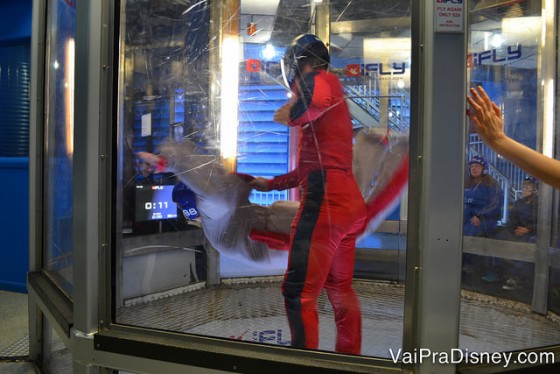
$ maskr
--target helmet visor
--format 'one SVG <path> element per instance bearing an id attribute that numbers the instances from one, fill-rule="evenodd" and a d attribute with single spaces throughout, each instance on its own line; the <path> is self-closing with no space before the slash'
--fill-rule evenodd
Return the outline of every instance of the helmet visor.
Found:
<path id="1" fill-rule="evenodd" d="M 293 57 L 289 55 L 290 51 L 289 50 L 283 58 L 282 58 L 280 62 L 282 75 L 284 82 L 288 88 L 290 88 L 295 78 L 297 66 L 296 67 L 295 61 Z"/>

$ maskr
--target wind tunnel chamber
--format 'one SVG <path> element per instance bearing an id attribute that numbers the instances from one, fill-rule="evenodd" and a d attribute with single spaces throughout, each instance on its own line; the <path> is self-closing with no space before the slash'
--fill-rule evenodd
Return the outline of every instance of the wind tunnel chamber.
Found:
<path id="1" fill-rule="evenodd" d="M 354 173 L 363 187 L 365 199 L 389 186 L 396 197 L 378 216 L 383 222 L 357 241 L 354 283 L 360 298 L 365 330 L 377 333 L 364 336 L 363 355 L 390 358 L 388 348 L 401 349 L 407 228 L 407 199 L 401 185 L 391 184 L 402 160 L 408 158 L 408 138 L 410 126 L 411 17 L 409 1 L 396 1 L 389 9 L 377 3 L 334 1 L 325 4 L 303 1 L 260 1 L 228 1 L 218 8 L 207 2 L 123 1 L 122 45 L 119 136 L 120 148 L 117 205 L 119 209 L 117 253 L 117 323 L 269 344 L 289 345 L 290 340 L 281 291 L 282 276 L 287 262 L 287 251 L 268 249 L 263 252 L 267 260 L 251 258 L 244 212 L 232 215 L 226 229 L 213 227 L 213 219 L 183 213 L 173 196 L 178 183 L 198 183 L 198 170 L 208 178 L 227 178 L 224 173 L 234 171 L 268 178 L 288 172 L 296 162 L 295 145 L 298 133 L 272 121 L 274 111 L 288 100 L 290 93 L 282 81 L 280 59 L 295 34 L 314 32 L 328 42 L 331 55 L 331 69 L 342 82 L 353 121 L 356 147 L 368 145 L 354 154 Z M 491 248 L 494 238 L 465 237 L 464 293 L 461 342 L 466 350 L 511 350 L 556 343 L 560 339 L 555 315 L 543 318 L 530 313 L 533 274 L 527 274 L 527 288 L 513 293 L 479 279 L 487 262 L 514 261 L 521 257 L 528 268 L 535 265 L 527 256 L 534 248 L 506 251 L 514 260 L 479 252 L 481 248 Z M 530 108 L 515 125 L 525 121 L 534 125 L 520 130 L 532 139 L 531 147 L 537 144 L 537 46 L 533 35 L 508 34 L 508 29 L 501 34 L 507 43 L 486 51 L 498 34 L 497 28 L 517 18 L 531 22 L 540 18 L 540 8 L 529 0 L 513 7 L 499 6 L 471 10 L 470 81 L 475 85 L 492 73 L 491 83 L 483 82 L 493 93 L 508 92 L 504 102 L 506 117 L 522 108 Z M 491 155 L 472 132 L 466 147 L 469 156 L 480 153 L 495 161 L 489 165 L 492 175 L 499 175 L 505 201 L 520 190 L 520 171 Z M 239 204 L 239 198 L 272 212 L 268 219 L 289 221 L 275 202 L 297 202 L 298 191 L 274 191 L 266 193 L 245 190 L 219 204 Z M 175 173 L 159 172 L 138 157 L 138 152 L 158 153 L 168 144 L 188 143 L 191 150 L 180 157 L 189 158 Z M 506 308 L 512 308 L 539 337 L 526 343 L 523 332 L 507 341 L 501 338 L 500 328 L 489 328 L 479 317 L 494 312 L 502 325 L 511 321 Z M 325 296 L 320 297 L 321 350 L 334 351 L 335 332 L 332 311 Z M 237 181 L 228 181 L 224 195 L 241 188 Z M 500 225 L 506 228 L 507 218 L 503 201 Z M 488 252 L 502 251 L 510 242 L 501 242 Z M 497 16 L 503 21 L 489 21 Z"/>
<path id="2" fill-rule="evenodd" d="M 320 4 L 306 1 L 239 1 L 213 6 L 211 2 L 127 1 L 122 4 L 119 108 L 117 186 L 116 323 L 277 345 L 291 344 L 281 287 L 288 260 L 287 249 L 269 249 L 264 243 L 248 238 L 255 231 L 287 235 L 300 197 L 297 189 L 266 192 L 254 191 L 227 173 L 235 172 L 268 178 L 289 172 L 297 162 L 297 130 L 272 122 L 274 111 L 287 102 L 292 94 L 283 82 L 280 61 L 294 36 L 313 31 L 327 42 L 331 55 L 331 69 L 342 83 L 352 117 L 355 146 L 354 171 L 366 200 L 386 195 L 375 216 L 376 224 L 357 242 L 355 284 L 361 302 L 364 328 L 380 332 L 386 341 L 364 334 L 364 355 L 389 357 L 387 347 L 401 347 L 404 294 L 404 260 L 406 253 L 406 195 L 410 94 L 410 4 L 406 1 L 397 2 L 391 11 L 383 11 L 383 20 L 359 27 L 357 20 L 367 12 L 368 18 L 380 11 L 360 2 Z M 332 307 L 324 294 L 319 305 L 322 350 L 333 351 L 336 337 Z M 144 152 L 158 155 L 164 150 L 179 165 L 171 172 L 159 170 L 138 155 Z M 389 26 L 387 19 L 398 22 Z"/>
<path id="3" fill-rule="evenodd" d="M 453 372 L 457 370 L 486 370 L 485 362 L 463 360 L 442 366 L 418 363 L 404 354 L 423 348 L 475 358 L 483 353 L 550 354 L 558 360 L 560 337 L 560 265 L 558 245 L 558 193 L 539 182 L 529 200 L 524 193 L 527 175 L 485 146 L 464 116 L 466 88 L 482 85 L 502 109 L 506 132 L 526 145 L 552 156 L 556 155 L 555 115 L 556 48 L 555 3 L 532 0 L 511 1 L 303 0 L 125 0 L 87 5 L 99 13 L 77 12 L 73 1 L 50 1 L 45 16 L 53 30 L 67 25 L 69 34 L 98 23 L 103 54 L 114 53 L 113 69 L 101 64 L 110 84 L 96 96 L 108 98 L 106 123 L 99 119 L 99 131 L 66 118 L 83 118 L 67 96 L 73 93 L 74 66 L 59 68 L 65 54 L 73 61 L 74 49 L 51 48 L 59 42 L 54 31 L 46 36 L 51 55 L 45 62 L 45 112 L 42 156 L 55 173 L 36 171 L 41 185 L 34 190 L 54 212 L 36 225 L 57 233 L 36 237 L 39 268 L 30 276 L 30 298 L 45 315 L 37 330 L 48 330 L 45 342 L 59 334 L 62 344 L 34 342 L 46 357 L 56 356 L 52 346 L 66 346 L 78 371 L 89 372 L 92 365 L 122 372 L 180 372 L 184 367 L 256 373 L 276 364 L 288 370 L 305 368 L 351 372 Z M 282 287 L 288 262 L 287 240 L 302 192 L 297 188 L 260 192 L 247 186 L 246 176 L 271 178 L 295 169 L 301 130 L 273 122 L 274 112 L 293 97 L 283 80 L 281 58 L 295 36 L 313 32 L 325 42 L 330 54 L 329 70 L 340 80 L 351 119 L 353 136 L 353 173 L 368 209 L 368 224 L 355 245 L 353 283 L 360 305 L 362 337 L 361 355 L 336 353 L 337 329 L 332 305 L 325 289 L 318 299 L 319 351 L 293 348 Z M 478 191 L 494 188 L 490 229 L 483 232 L 470 226 L 469 207 Z M 512 210 L 516 203 L 530 201 L 531 235 L 520 241 Z M 79 157 L 83 150 L 64 153 L 75 131 L 99 160 L 99 168 Z M 471 159 L 482 156 L 487 185 L 469 185 Z M 57 143 L 65 163 L 74 164 L 73 174 L 63 174 L 64 189 L 56 182 L 58 154 L 47 153 Z M 92 192 L 101 202 L 85 213 L 90 225 L 83 225 L 76 204 L 90 201 Z M 50 294 L 41 290 L 52 282 L 64 301 L 48 302 Z M 85 57 L 76 36 L 76 72 Z M 64 209 L 55 205 L 61 194 L 66 196 Z M 545 364 L 551 357 L 544 355 L 532 363 Z M 90 245 L 92 232 L 102 250 Z M 85 187 L 74 181 L 79 178 L 92 182 Z M 87 98 L 75 94 L 76 107 Z M 78 228 L 89 234 L 82 242 Z M 448 21 L 433 28 L 423 25 Z M 51 312 L 66 304 L 61 314 Z M 421 7 L 429 3 L 430 15 Z"/>

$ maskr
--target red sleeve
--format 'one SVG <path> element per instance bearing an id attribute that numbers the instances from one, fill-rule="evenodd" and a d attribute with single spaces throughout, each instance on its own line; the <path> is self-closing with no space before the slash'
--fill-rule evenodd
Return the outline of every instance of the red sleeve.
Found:
<path id="1" fill-rule="evenodd" d="M 322 76 L 319 72 L 312 72 L 305 75 L 298 85 L 297 89 L 298 93 L 298 97 L 290 112 L 290 119 L 288 123 L 291 126 L 301 126 L 317 119 L 332 105 L 332 99 L 331 88 L 327 81 Z"/>
<path id="2" fill-rule="evenodd" d="M 299 186 L 300 176 L 299 169 L 295 169 L 283 175 L 276 176 L 268 182 L 267 186 L 269 190 L 283 190 L 288 189 Z"/>

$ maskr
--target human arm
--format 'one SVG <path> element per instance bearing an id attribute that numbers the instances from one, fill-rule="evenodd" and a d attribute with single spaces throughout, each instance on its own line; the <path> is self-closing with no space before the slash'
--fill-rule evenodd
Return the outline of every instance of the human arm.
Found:
<path id="1" fill-rule="evenodd" d="M 159 173 L 167 171 L 167 161 L 165 157 L 146 152 L 137 152 L 137 156 L 145 162 L 154 167 L 155 169 L 154 173 Z"/>
<path id="2" fill-rule="evenodd" d="M 248 182 L 249 186 L 250 186 L 256 190 L 259 191 L 266 192 L 271 190 L 268 187 L 268 182 L 269 184 L 270 180 L 262 177 L 255 177 L 255 178 Z"/>
<path id="3" fill-rule="evenodd" d="M 298 81 L 297 86 L 298 96 L 293 105 L 289 105 L 289 109 L 288 113 L 282 113 L 282 117 L 278 117 L 286 122 L 278 122 L 276 119 L 278 111 L 286 110 L 286 105 L 280 108 L 275 115 L 275 122 L 286 124 L 290 126 L 301 126 L 317 119 L 332 105 L 332 96 L 331 89 L 327 81 L 317 72 L 309 72 L 302 77 L 302 79 Z"/>
<path id="4" fill-rule="evenodd" d="M 289 126 L 290 111 L 293 104 L 289 103 L 285 104 L 275 111 L 273 118 L 273 122 L 287 126 Z"/>
<path id="5" fill-rule="evenodd" d="M 492 102 L 482 87 L 470 88 L 471 96 L 466 98 L 471 107 L 468 114 L 481 138 L 492 149 L 531 175 L 544 182 L 560 190 L 560 161 L 548 157 L 512 139 L 505 134 L 503 130 L 503 122 L 500 109 L 494 102 Z"/>
<path id="6" fill-rule="evenodd" d="M 283 190 L 295 187 L 299 185 L 299 169 L 295 169 L 290 172 L 285 174 L 276 176 L 272 179 L 268 179 L 261 177 L 257 177 L 248 183 L 251 187 L 259 191 L 265 192 L 273 190 Z"/>

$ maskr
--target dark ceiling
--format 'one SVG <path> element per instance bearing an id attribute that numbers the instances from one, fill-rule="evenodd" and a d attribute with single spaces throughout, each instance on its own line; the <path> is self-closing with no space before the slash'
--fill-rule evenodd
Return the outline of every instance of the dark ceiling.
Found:
<path id="1" fill-rule="evenodd" d="M 202 19 L 212 1 L 188 0 L 130 0 L 125 3 L 126 27 L 126 37 L 128 45 L 169 45 L 184 40 L 185 34 L 200 31 L 196 20 Z M 385 18 L 404 17 L 410 17 L 410 0 L 331 0 L 331 22 L 363 20 L 373 20 Z M 273 28 L 271 42 L 280 45 L 286 45 L 293 37 L 310 29 L 311 15 L 311 0 L 280 0 Z"/>

